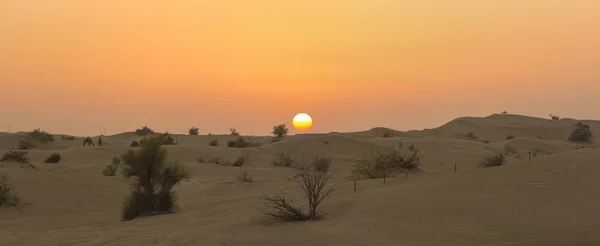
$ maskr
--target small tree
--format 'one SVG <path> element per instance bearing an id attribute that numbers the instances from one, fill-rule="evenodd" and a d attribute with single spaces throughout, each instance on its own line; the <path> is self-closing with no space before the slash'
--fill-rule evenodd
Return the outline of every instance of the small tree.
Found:
<path id="1" fill-rule="evenodd" d="M 130 220 L 145 214 L 168 213 L 173 212 L 176 207 L 176 195 L 172 188 L 183 180 L 189 178 L 190 176 L 186 169 L 178 163 L 170 164 L 165 164 L 167 154 L 166 150 L 162 149 L 159 143 L 153 141 L 143 146 L 139 151 L 129 150 L 123 157 L 124 163 L 122 171 L 125 178 L 132 181 L 132 192 L 125 202 L 123 210 L 123 220 Z"/>
<path id="2" fill-rule="evenodd" d="M 199 128 L 195 127 L 191 127 L 189 130 L 189 135 L 199 135 Z"/>
<path id="3" fill-rule="evenodd" d="M 289 131 L 289 130 L 286 125 L 287 124 L 281 124 L 273 127 L 273 129 L 272 134 L 277 138 L 282 138 L 288 135 Z"/>
<path id="4" fill-rule="evenodd" d="M 230 135 L 233 136 L 240 136 L 240 133 L 235 129 L 237 128 L 229 128 L 230 132 Z"/>
<path id="5" fill-rule="evenodd" d="M 331 173 L 318 171 L 313 168 L 306 168 L 301 170 L 294 176 L 294 180 L 298 181 L 308 201 L 309 212 L 307 214 L 303 213 L 301 209 L 297 207 L 289 200 L 285 196 L 282 191 L 279 195 L 268 196 L 263 194 L 264 208 L 262 212 L 268 217 L 284 221 L 294 221 L 317 220 L 322 218 L 323 216 L 321 205 L 322 201 L 331 194 L 334 190 L 333 186 L 327 189 L 325 187 L 335 172 L 331 172 Z M 314 166 L 314 164 L 309 166 Z"/>
<path id="6" fill-rule="evenodd" d="M 590 141 L 594 139 L 593 133 L 590 128 L 589 125 L 578 122 L 578 123 L 574 125 L 574 128 L 571 134 L 568 139 L 569 141 L 578 142 L 585 142 Z"/>

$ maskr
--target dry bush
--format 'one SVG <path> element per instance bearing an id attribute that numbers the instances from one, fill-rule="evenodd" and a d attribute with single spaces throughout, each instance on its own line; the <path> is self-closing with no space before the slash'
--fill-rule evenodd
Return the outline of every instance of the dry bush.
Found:
<path id="1" fill-rule="evenodd" d="M 15 161 L 17 162 L 26 164 L 30 162 L 30 160 L 28 156 L 27 157 L 28 153 L 27 151 L 19 151 L 11 150 L 7 152 L 5 152 L 3 157 L 0 161 Z"/>
<path id="2" fill-rule="evenodd" d="M 287 124 L 281 124 L 273 127 L 273 129 L 272 133 L 276 138 L 280 139 L 288 135 L 289 131 L 289 130 L 286 125 Z"/>
<path id="3" fill-rule="evenodd" d="M 28 140 L 20 140 L 18 148 L 20 150 L 26 150 L 31 149 L 36 147 L 36 145 L 32 142 Z"/>
<path id="4" fill-rule="evenodd" d="M 568 140 L 574 142 L 586 142 L 590 141 L 594 139 L 594 135 L 589 126 L 589 125 L 578 122 L 578 123 L 574 125 L 574 128 L 570 136 L 569 136 Z"/>
<path id="5" fill-rule="evenodd" d="M 506 159 L 504 154 L 498 154 L 496 155 L 492 155 L 484 157 L 479 166 L 484 168 L 491 167 L 501 166 L 505 164 L 506 163 Z"/>
<path id="6" fill-rule="evenodd" d="M 11 206 L 16 206 L 20 203 L 20 199 L 18 195 L 14 186 L 8 183 L 8 176 L 6 173 L 2 173 L 0 177 L 0 207 L 4 206 L 13 207 Z"/>
<path id="7" fill-rule="evenodd" d="M 54 153 L 52 154 L 48 157 L 45 159 L 44 163 L 58 163 L 60 162 L 62 158 L 60 154 L 58 153 Z"/>
<path id="8" fill-rule="evenodd" d="M 212 140 L 209 142 L 209 146 L 218 146 L 219 145 L 219 141 L 217 140 Z"/>
<path id="9" fill-rule="evenodd" d="M 302 169 L 294 176 L 294 180 L 298 181 L 308 201 L 308 213 L 304 213 L 301 208 L 294 205 L 290 200 L 286 198 L 283 192 L 272 196 L 263 195 L 263 206 L 262 213 L 269 218 L 285 221 L 296 221 L 317 220 L 322 218 L 323 216 L 321 205 L 322 201 L 334 191 L 334 187 L 327 188 L 325 187 L 335 172 L 322 172 L 318 171 L 313 168 L 308 168 L 306 169 Z"/>
<path id="10" fill-rule="evenodd" d="M 149 134 L 153 134 L 155 133 L 154 130 L 151 129 L 146 126 L 144 126 L 144 127 L 140 129 L 136 129 L 135 132 L 135 134 L 142 136 L 149 135 Z"/>
<path id="11" fill-rule="evenodd" d="M 237 128 L 229 128 L 230 132 L 230 135 L 233 136 L 240 136 L 240 133 L 235 129 Z"/>
<path id="12" fill-rule="evenodd" d="M 205 160 L 202 156 L 198 156 L 197 158 L 196 156 L 196 162 L 199 163 L 204 163 L 205 161 Z"/>
<path id="13" fill-rule="evenodd" d="M 533 157 L 537 157 L 535 156 L 542 154 L 548 155 L 552 154 L 552 152 L 546 151 L 542 149 L 534 148 L 536 149 L 531 149 L 531 153 Z"/>
<path id="14" fill-rule="evenodd" d="M 240 167 L 244 165 L 247 161 L 248 157 L 245 155 L 243 154 L 239 156 L 234 162 L 229 165 L 235 167 Z"/>
<path id="15" fill-rule="evenodd" d="M 211 158 L 211 160 L 210 158 L 208 162 L 210 163 L 219 164 L 223 164 L 224 162 L 224 160 L 219 156 L 215 156 Z"/>
<path id="16" fill-rule="evenodd" d="M 50 134 L 47 132 L 43 131 L 38 128 L 39 129 L 34 129 L 34 130 L 28 133 L 29 137 L 41 143 L 53 142 L 54 141 L 54 137 Z"/>
<path id="17" fill-rule="evenodd" d="M 312 167 L 316 170 L 322 172 L 327 172 L 329 169 L 332 162 L 332 159 L 328 157 L 316 157 L 312 163 Z"/>
<path id="18" fill-rule="evenodd" d="M 272 160 L 272 164 L 275 166 L 282 167 L 291 167 L 295 164 L 295 160 L 293 159 L 291 155 L 291 151 L 287 153 L 288 154 L 282 152 L 277 154 L 275 158 Z"/>
<path id="19" fill-rule="evenodd" d="M 241 137 L 235 140 L 228 141 L 228 147 L 233 148 L 237 148 L 256 147 L 261 145 L 261 144 L 257 142 L 253 142 L 245 139 Z"/>
<path id="20" fill-rule="evenodd" d="M 181 181 L 190 177 L 189 173 L 180 163 L 166 164 L 166 160 L 167 154 L 166 150 L 162 149 L 160 144 L 156 142 L 151 142 L 138 151 L 129 150 L 123 157 L 124 163 L 122 170 L 125 178 L 132 181 L 132 192 L 125 202 L 123 210 L 123 220 L 130 220 L 142 215 L 147 215 L 173 212 L 176 207 L 176 194 L 172 188 L 181 182 Z"/>
<path id="21" fill-rule="evenodd" d="M 195 127 L 191 127 L 188 132 L 190 136 L 191 135 L 199 135 L 199 128 Z"/>
<path id="22" fill-rule="evenodd" d="M 521 158 L 520 154 L 516 151 L 516 149 L 508 145 L 505 145 L 504 148 L 504 154 L 510 156 L 512 156 L 516 158 Z"/>
<path id="23" fill-rule="evenodd" d="M 351 172 L 351 176 L 356 180 L 365 179 L 371 179 L 384 178 L 389 177 L 392 173 L 393 169 L 401 167 L 404 160 L 402 156 L 398 155 L 396 151 L 393 151 L 389 153 L 382 152 L 374 150 L 369 155 L 365 155 L 358 159 L 355 164 L 352 168 Z"/>
<path id="24" fill-rule="evenodd" d="M 240 182 L 244 182 L 249 183 L 253 182 L 253 177 L 249 175 L 247 171 L 244 172 L 244 173 L 239 176 L 237 176 L 237 181 Z"/>

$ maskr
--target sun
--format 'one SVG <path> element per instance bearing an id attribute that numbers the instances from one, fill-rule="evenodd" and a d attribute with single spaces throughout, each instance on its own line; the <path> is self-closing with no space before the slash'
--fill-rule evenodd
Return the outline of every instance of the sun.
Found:
<path id="1" fill-rule="evenodd" d="M 312 119 L 308 114 L 304 113 L 298 113 L 293 119 L 293 125 L 297 130 L 301 131 L 305 131 L 311 128 L 313 123 Z"/>

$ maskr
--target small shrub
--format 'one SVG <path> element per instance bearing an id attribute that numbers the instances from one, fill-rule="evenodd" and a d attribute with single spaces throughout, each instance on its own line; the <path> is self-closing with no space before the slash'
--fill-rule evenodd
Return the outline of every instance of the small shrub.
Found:
<path id="1" fill-rule="evenodd" d="M 52 154 L 48 157 L 45 159 L 44 163 L 59 163 L 61 159 L 61 155 L 58 153 L 54 153 Z"/>
<path id="2" fill-rule="evenodd" d="M 289 130 L 286 125 L 287 124 L 281 124 L 273 127 L 273 129 L 272 133 L 275 137 L 280 139 L 288 135 L 289 131 Z"/>
<path id="3" fill-rule="evenodd" d="M 291 151 L 287 154 L 282 152 L 277 154 L 275 158 L 272 160 L 272 164 L 275 166 L 282 167 L 291 167 L 294 165 L 295 161 L 292 157 L 291 155 Z"/>
<path id="4" fill-rule="evenodd" d="M 294 176 L 294 180 L 298 181 L 308 201 L 309 212 L 305 214 L 301 209 L 293 204 L 290 200 L 286 198 L 283 192 L 279 194 L 271 196 L 263 195 L 263 202 L 264 207 L 262 211 L 264 215 L 270 218 L 285 221 L 295 221 L 318 220 L 323 217 L 321 206 L 322 201 L 330 195 L 334 191 L 334 187 L 325 190 L 325 188 L 334 173 L 321 172 L 313 169 L 312 167 L 307 169 L 301 169 L 299 173 Z"/>
<path id="5" fill-rule="evenodd" d="M 155 136 L 148 138 L 145 137 L 140 140 L 139 144 L 142 146 L 149 144 L 168 145 L 177 145 L 178 143 L 176 139 L 170 134 L 167 132 L 159 136 Z"/>
<path id="6" fill-rule="evenodd" d="M 75 138 L 76 137 L 67 135 L 63 135 L 60 137 L 64 140 L 75 140 Z"/>
<path id="7" fill-rule="evenodd" d="M 251 141 L 245 139 L 241 137 L 233 141 L 228 141 L 228 147 L 233 148 L 240 148 L 253 147 L 260 146 L 260 144 L 259 143 L 255 143 Z"/>
<path id="8" fill-rule="evenodd" d="M 235 167 L 240 167 L 244 165 L 245 164 L 247 160 L 247 156 L 246 155 L 242 155 L 238 157 L 234 162 L 229 165 Z"/>
<path id="9" fill-rule="evenodd" d="M 503 165 L 506 163 L 506 159 L 504 155 L 503 154 L 500 154 L 496 155 L 486 156 L 482 161 L 479 166 L 485 168 L 490 167 L 494 167 Z"/>
<path id="10" fill-rule="evenodd" d="M 491 142 L 487 140 L 484 140 L 483 142 L 484 144 L 488 144 Z"/>
<path id="11" fill-rule="evenodd" d="M 199 128 L 195 127 L 191 127 L 188 132 L 190 136 L 191 135 L 199 135 Z"/>
<path id="12" fill-rule="evenodd" d="M 398 143 L 398 148 L 401 149 L 403 148 L 403 143 L 404 142 L 400 141 Z"/>
<path id="13" fill-rule="evenodd" d="M 576 142 L 585 142 L 590 141 L 594 139 L 594 135 L 589 126 L 589 125 L 578 122 L 578 123 L 574 125 L 574 128 L 571 134 L 568 139 L 569 141 Z"/>
<path id="14" fill-rule="evenodd" d="M 4 153 L 4 155 L 1 161 L 15 161 L 17 162 L 26 164 L 30 162 L 30 160 L 28 156 L 27 157 L 28 153 L 27 151 L 19 151 L 11 150 L 9 151 Z"/>
<path id="15" fill-rule="evenodd" d="M 560 118 L 561 117 L 550 114 L 551 120 L 559 120 Z"/>
<path id="16" fill-rule="evenodd" d="M 410 144 L 408 149 L 411 151 L 415 151 L 416 149 L 414 144 Z"/>
<path id="17" fill-rule="evenodd" d="M 197 158 L 196 156 L 196 162 L 199 163 L 204 163 L 205 161 L 205 160 L 202 156 L 198 156 Z"/>
<path id="18" fill-rule="evenodd" d="M 220 164 L 224 163 L 223 159 L 219 156 L 214 156 L 216 157 L 213 157 L 208 161 L 209 163 Z"/>
<path id="19" fill-rule="evenodd" d="M 280 141 L 283 139 L 278 137 L 274 137 L 272 138 L 271 139 L 271 143 L 275 143 Z"/>
<path id="20" fill-rule="evenodd" d="M 119 165 L 115 164 L 111 163 L 111 164 L 106 165 L 104 169 L 103 170 L 103 175 L 106 176 L 115 176 L 117 172 L 118 166 Z"/>
<path id="21" fill-rule="evenodd" d="M 244 173 L 239 176 L 237 176 L 237 181 L 240 182 L 244 182 L 249 183 L 253 182 L 253 177 L 249 175 L 247 171 L 244 172 Z"/>
<path id="22" fill-rule="evenodd" d="M 138 141 L 132 141 L 132 144 L 131 142 L 130 147 L 139 147 L 139 145 Z"/>
<path id="23" fill-rule="evenodd" d="M 19 146 L 18 149 L 21 150 L 26 150 L 31 149 L 36 147 L 36 145 L 32 142 L 28 140 L 22 140 L 19 142 Z"/>
<path id="24" fill-rule="evenodd" d="M 313 167 L 316 171 L 323 172 L 327 172 L 332 162 L 332 159 L 327 157 L 316 157 L 312 163 Z"/>
<path id="25" fill-rule="evenodd" d="M 20 199 L 18 195 L 14 186 L 8 183 L 8 176 L 6 173 L 2 173 L 0 177 L 0 207 L 5 206 L 9 207 L 16 206 L 20 203 Z"/>
<path id="26" fill-rule="evenodd" d="M 502 113 L 501 111 L 501 115 L 507 115 L 508 114 L 507 111 L 503 111 Z"/>
<path id="27" fill-rule="evenodd" d="M 116 156 L 115 155 L 112 159 L 112 164 L 115 165 L 120 165 L 122 157 Z"/>
<path id="28" fill-rule="evenodd" d="M 218 146 L 219 145 L 219 141 L 217 140 L 212 140 L 209 142 L 209 146 Z"/>
<path id="29" fill-rule="evenodd" d="M 135 134 L 142 136 L 149 135 L 149 134 L 153 134 L 155 133 L 154 130 L 151 129 L 146 126 L 144 126 L 144 127 L 140 129 L 136 129 L 135 132 Z"/>
<path id="30" fill-rule="evenodd" d="M 389 177 L 391 174 L 393 169 L 402 167 L 402 163 L 404 162 L 404 158 L 398 155 L 396 151 L 392 151 L 391 153 L 387 153 L 378 151 L 374 151 L 368 155 L 363 156 L 357 160 L 351 171 L 353 177 L 358 180 L 361 179 L 375 179 Z"/>
<path id="31" fill-rule="evenodd" d="M 240 136 L 240 133 L 235 129 L 237 128 L 229 128 L 230 132 L 230 135 L 233 136 Z"/>
<path id="32" fill-rule="evenodd" d="M 465 137 L 469 139 L 472 139 L 477 140 L 478 138 L 473 132 L 469 132 L 465 134 Z"/>
<path id="33" fill-rule="evenodd" d="M 512 135 L 509 135 L 504 139 L 507 140 L 513 139 L 516 138 Z"/>
<path id="34" fill-rule="evenodd" d="M 39 129 L 34 129 L 34 130 L 28 133 L 29 137 L 41 143 L 45 143 L 54 141 L 54 137 L 50 134 L 47 132 L 43 131 L 38 128 Z"/>
<path id="35" fill-rule="evenodd" d="M 393 136 L 392 132 L 388 131 L 387 131 L 383 133 L 383 138 L 389 138 L 393 137 Z"/>
<path id="36" fill-rule="evenodd" d="M 189 178 L 190 176 L 186 169 L 178 163 L 170 164 L 166 163 L 167 152 L 156 142 L 151 142 L 138 151 L 129 150 L 123 157 L 124 163 L 122 167 L 122 171 L 125 178 L 132 181 L 132 190 L 123 207 L 123 220 L 130 220 L 142 215 L 148 215 L 173 212 L 176 207 L 176 194 L 172 189 L 182 181 Z"/>

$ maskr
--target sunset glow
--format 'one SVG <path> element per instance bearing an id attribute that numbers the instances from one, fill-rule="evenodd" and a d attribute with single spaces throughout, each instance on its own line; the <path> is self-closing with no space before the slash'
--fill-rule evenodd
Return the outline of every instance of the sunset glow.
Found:
<path id="1" fill-rule="evenodd" d="M 297 114 L 293 119 L 293 125 L 296 129 L 300 131 L 304 131 L 308 130 L 312 127 L 313 121 L 311 117 L 308 114 L 304 113 L 299 113 L 301 114 Z"/>

